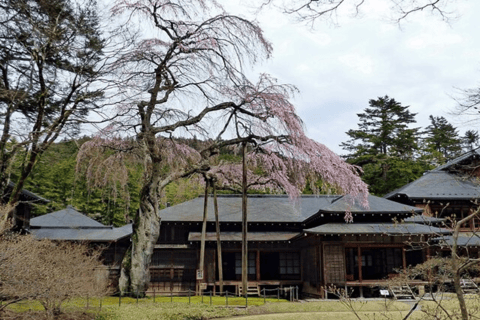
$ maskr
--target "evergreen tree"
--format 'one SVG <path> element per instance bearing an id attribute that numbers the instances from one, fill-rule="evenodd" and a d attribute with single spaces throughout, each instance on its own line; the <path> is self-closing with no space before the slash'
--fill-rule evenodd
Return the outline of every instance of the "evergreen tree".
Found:
<path id="1" fill-rule="evenodd" d="M 408 129 L 409 124 L 416 122 L 415 115 L 408 110 L 408 106 L 403 106 L 392 98 L 385 96 L 369 102 L 370 107 L 365 109 L 364 113 L 357 114 L 360 121 L 358 125 L 359 129 L 355 130 L 352 129 L 347 132 L 351 139 L 347 142 L 341 144 L 342 148 L 352 153 L 346 156 L 349 159 L 356 159 L 354 162 L 361 165 L 373 161 L 374 157 L 382 155 L 392 155 L 405 156 L 412 153 L 412 151 L 418 148 L 415 141 L 418 129 Z"/>
<path id="2" fill-rule="evenodd" d="M 0 135 L 0 196 L 5 194 L 9 179 L 15 183 L 13 190 L 3 201 L 13 204 L 17 203 L 23 186 L 42 154 L 65 132 L 78 129 L 79 120 L 83 121 L 91 109 L 97 107 L 104 97 L 105 91 L 100 79 L 106 76 L 104 51 L 107 44 L 100 26 L 97 6 L 94 0 L 81 1 L 59 0 L 44 1 L 40 0 L 0 0 L 0 125 L 2 129 Z M 10 172 L 14 161 L 18 161 L 20 152 L 23 152 L 21 169 L 16 179 L 11 179 Z"/>
<path id="3" fill-rule="evenodd" d="M 345 156 L 350 163 L 361 166 L 364 171 L 362 178 L 370 187 L 370 193 L 382 195 L 416 179 L 429 167 L 426 163 L 417 159 L 419 148 L 417 143 L 419 135 L 418 128 L 409 128 L 409 125 L 415 123 L 415 113 L 411 113 L 408 106 L 404 106 L 392 98 L 385 96 L 369 102 L 369 107 L 365 109 L 363 113 L 358 113 L 359 121 L 357 130 L 351 129 L 347 133 L 351 139 L 341 144 L 342 148 L 350 152 Z"/>
<path id="4" fill-rule="evenodd" d="M 474 149 L 479 146 L 479 142 L 480 138 L 478 131 L 474 130 L 467 130 L 462 138 L 463 146 L 464 144 L 465 151 L 470 151 Z"/>
<path id="5" fill-rule="evenodd" d="M 430 115 L 431 124 L 427 127 L 425 132 L 426 136 L 425 140 L 428 151 L 433 155 L 437 162 L 436 165 L 445 163 L 445 162 L 458 156 L 462 152 L 461 141 L 456 128 L 452 125 L 443 117 L 435 117 Z"/>

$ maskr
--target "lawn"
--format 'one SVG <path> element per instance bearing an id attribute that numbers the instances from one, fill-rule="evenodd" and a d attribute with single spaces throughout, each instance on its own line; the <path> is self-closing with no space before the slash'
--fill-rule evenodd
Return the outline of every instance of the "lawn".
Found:
<path id="1" fill-rule="evenodd" d="M 106 297 L 100 300 L 95 298 L 83 299 L 74 299 L 64 304 L 63 310 L 69 312 L 86 312 L 91 315 L 90 319 L 105 320 L 141 320 L 145 319 L 166 320 L 188 320 L 222 318 L 226 320 L 241 316 L 241 320 L 267 320 L 271 319 L 288 320 L 308 320 L 312 319 L 333 320 L 358 320 L 357 316 L 350 310 L 354 308 L 361 319 L 385 319 L 398 320 L 403 319 L 411 307 L 412 303 L 388 300 L 352 301 L 350 307 L 338 301 L 328 300 L 313 302 L 288 302 L 284 300 L 266 299 L 266 305 L 263 298 L 248 298 L 249 307 L 245 309 L 245 298 L 229 298 L 227 308 L 225 297 L 213 297 L 211 306 L 209 296 L 206 297 L 196 297 L 183 297 L 174 297 L 172 303 L 170 297 L 155 297 L 155 303 L 153 297 L 142 299 L 128 298 L 123 297 L 119 304 L 119 297 Z M 25 301 L 10 306 L 9 309 L 20 314 L 43 310 L 39 302 Z M 458 304 L 455 299 L 448 297 L 443 303 L 445 309 L 453 311 L 458 309 Z M 430 311 L 438 309 L 433 301 L 422 301 L 420 305 L 423 311 Z M 470 309 L 476 311 L 480 301 L 477 297 L 473 297 L 467 301 Z M 410 318 L 412 320 L 426 318 L 426 313 L 417 310 Z M 88 312 L 86 308 L 88 304 Z"/>
<path id="2" fill-rule="evenodd" d="M 234 316 L 243 316 L 241 320 L 256 319 L 293 319 L 298 320 L 300 312 L 302 320 L 313 319 L 318 319 L 320 315 L 322 319 L 356 319 L 355 315 L 345 306 L 337 301 L 322 301 L 318 302 L 295 303 L 287 302 L 269 302 L 264 305 L 251 306 L 247 310 L 243 307 L 229 307 L 211 306 L 199 303 L 189 305 L 184 303 L 148 303 L 142 306 L 134 304 L 125 305 L 120 308 L 113 306 L 105 308 L 104 320 L 136 319 L 174 320 L 189 319 L 206 319 L 217 318 L 234 319 Z M 388 309 L 387 313 L 391 319 L 402 319 L 410 308 L 407 304 L 401 302 L 387 301 L 369 301 L 367 302 L 354 302 L 353 307 L 360 312 L 361 315 L 367 315 L 369 319 L 378 318 Z"/>

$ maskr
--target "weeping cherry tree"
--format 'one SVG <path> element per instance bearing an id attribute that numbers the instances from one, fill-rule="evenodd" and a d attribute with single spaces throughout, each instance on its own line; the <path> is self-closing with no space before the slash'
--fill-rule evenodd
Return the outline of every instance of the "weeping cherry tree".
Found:
<path id="1" fill-rule="evenodd" d="M 122 263 L 120 286 L 122 292 L 144 293 L 149 280 L 148 268 L 160 230 L 160 195 L 168 184 L 180 178 L 227 169 L 233 174 L 237 167 L 214 160 L 221 149 L 249 144 L 248 162 L 265 170 L 265 187 L 275 184 L 293 196 L 298 195 L 308 181 L 320 176 L 326 182 L 355 197 L 361 195 L 366 203 L 367 186 L 358 177 L 358 168 L 347 164 L 323 145 L 308 138 L 305 134 L 302 123 L 289 99 L 296 90 L 293 86 L 279 84 L 268 75 L 262 74 L 255 83 L 247 79 L 243 70 L 259 61 L 271 57 L 272 47 L 257 24 L 240 17 L 227 14 L 215 1 L 157 0 L 123 0 L 116 3 L 111 12 L 120 17 L 126 17 L 130 22 L 141 19 L 143 28 L 151 27 L 153 36 L 140 38 L 129 53 L 117 60 L 118 78 L 124 83 L 117 92 L 124 97 L 124 102 L 117 107 L 118 119 L 102 131 L 97 138 L 83 145 L 77 160 L 92 185 L 115 183 L 121 188 L 128 182 L 127 176 L 121 173 L 122 163 L 127 158 L 134 159 L 142 164 L 143 176 L 139 208 L 133 218 L 132 244 Z M 182 144 L 178 138 L 188 136 L 201 136 L 205 146 L 198 152 Z"/>

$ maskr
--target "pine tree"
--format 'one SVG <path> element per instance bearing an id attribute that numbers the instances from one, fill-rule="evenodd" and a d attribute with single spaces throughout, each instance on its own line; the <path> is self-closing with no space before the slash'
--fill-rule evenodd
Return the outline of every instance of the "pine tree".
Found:
<path id="1" fill-rule="evenodd" d="M 458 156 L 462 152 L 461 141 L 457 129 L 452 125 L 443 117 L 435 117 L 430 115 L 431 124 L 427 127 L 425 132 L 426 136 L 425 140 L 427 148 L 427 151 L 431 152 L 438 163 L 435 164 L 441 164 L 449 160 Z"/>
<path id="2" fill-rule="evenodd" d="M 479 146 L 480 138 L 478 131 L 474 130 L 467 130 L 462 138 L 463 146 L 464 144 L 465 151 L 470 151 L 474 149 Z"/>
<path id="3" fill-rule="evenodd" d="M 349 141 L 341 144 L 343 149 L 352 152 L 346 157 L 350 159 L 358 158 L 365 159 L 364 161 L 356 162 L 361 165 L 366 160 L 379 155 L 405 155 L 410 153 L 417 148 L 414 138 L 417 134 L 418 129 L 408 129 L 409 124 L 416 122 L 415 115 L 408 110 L 408 106 L 403 106 L 392 98 L 385 96 L 369 102 L 370 107 L 365 109 L 364 113 L 357 114 L 360 121 L 358 125 L 359 129 L 355 130 L 351 129 L 346 133 L 352 138 Z"/>
<path id="4" fill-rule="evenodd" d="M 369 102 L 369 107 L 365 109 L 363 113 L 358 113 L 359 121 L 357 130 L 351 129 L 347 133 L 351 139 L 341 144 L 342 148 L 350 152 L 345 157 L 351 163 L 361 166 L 365 172 L 362 178 L 370 187 L 370 192 L 378 195 L 382 195 L 419 177 L 426 169 L 426 164 L 417 160 L 419 128 L 408 128 L 411 124 L 416 123 L 415 118 L 416 114 L 409 111 L 408 106 L 404 106 L 392 98 L 385 96 Z"/>
<path id="5" fill-rule="evenodd" d="M 22 149 L 28 151 L 22 158 L 21 172 L 14 181 L 15 186 L 9 195 L 2 200 L 14 204 L 18 201 L 23 186 L 42 154 L 65 132 L 76 132 L 79 125 L 78 120 L 84 121 L 90 110 L 97 107 L 104 97 L 105 91 L 100 79 L 106 75 L 105 51 L 107 43 L 102 31 L 95 1 L 89 0 L 79 3 L 67 0 L 15 0 L 0 0 L 0 112 L 2 131 L 0 135 L 0 195 L 4 194 L 10 178 L 10 168 Z"/>

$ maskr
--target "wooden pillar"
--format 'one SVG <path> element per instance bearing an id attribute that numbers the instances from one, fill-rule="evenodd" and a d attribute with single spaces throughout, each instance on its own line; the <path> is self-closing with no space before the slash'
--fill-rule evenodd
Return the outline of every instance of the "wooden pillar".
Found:
<path id="1" fill-rule="evenodd" d="M 406 257 L 406 249 L 404 248 L 402 248 L 402 259 L 404 272 L 407 268 Z"/>
<path id="2" fill-rule="evenodd" d="M 220 292 L 223 292 L 223 271 L 222 250 L 220 234 L 220 229 L 219 218 L 218 205 L 216 189 L 216 184 L 215 180 L 212 180 L 212 185 L 214 201 L 214 210 L 215 216 L 216 234 L 217 253 L 218 265 L 219 287 Z"/>
<path id="3" fill-rule="evenodd" d="M 202 228 L 201 239 L 200 252 L 200 256 L 199 269 L 202 274 L 204 273 L 204 263 L 205 255 L 206 229 L 207 225 L 208 205 L 208 201 L 209 181 L 205 179 L 205 185 L 204 202 L 203 213 Z"/>
<path id="4" fill-rule="evenodd" d="M 117 245 L 116 247 L 117 241 L 114 241 L 114 251 L 113 260 L 111 266 L 115 266 L 117 259 L 116 260 L 117 252 Z"/>
<path id="5" fill-rule="evenodd" d="M 260 281 L 260 250 L 257 250 L 257 255 L 255 263 L 255 272 L 257 275 L 257 281 Z"/>
<path id="6" fill-rule="evenodd" d="M 362 274 L 362 262 L 361 247 L 358 247 L 357 254 L 358 258 L 357 259 L 358 263 L 358 267 L 359 281 L 361 282 L 363 281 Z"/>
<path id="7" fill-rule="evenodd" d="M 305 251 L 304 250 L 300 250 L 300 258 L 299 256 L 300 262 L 300 281 L 304 282 L 304 272 L 303 268 L 304 270 L 303 263 L 304 259 L 306 258 L 304 254 Z"/>
<path id="8" fill-rule="evenodd" d="M 242 292 L 245 297 L 247 296 L 248 280 L 248 246 L 247 233 L 248 235 L 247 226 L 247 178 L 246 155 L 246 143 L 243 143 L 242 146 L 242 282 L 243 292 Z"/>

